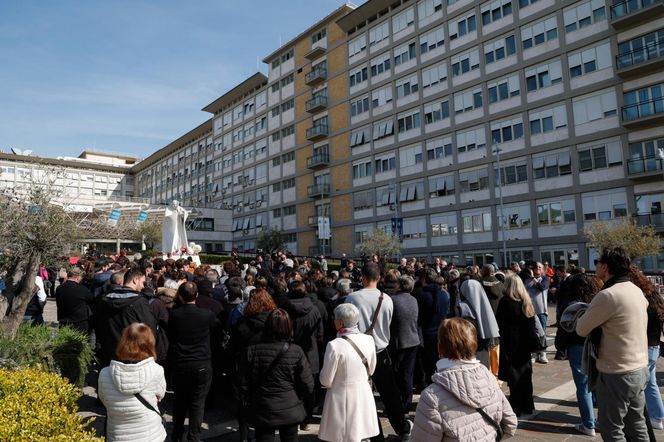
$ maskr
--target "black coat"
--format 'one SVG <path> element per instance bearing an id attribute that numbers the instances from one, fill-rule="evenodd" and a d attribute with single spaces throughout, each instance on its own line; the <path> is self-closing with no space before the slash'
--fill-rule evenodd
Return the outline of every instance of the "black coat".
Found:
<path id="1" fill-rule="evenodd" d="M 311 401 L 313 393 L 314 383 L 309 364 L 303 351 L 297 344 L 291 344 L 281 355 L 279 360 L 274 364 L 276 358 L 284 348 L 284 342 L 261 343 L 249 347 L 246 352 L 241 365 L 241 388 L 243 396 L 249 405 L 248 416 L 249 422 L 258 427 L 273 428 L 282 425 L 291 425 L 301 423 L 307 417 L 304 404 Z"/>
<path id="2" fill-rule="evenodd" d="M 79 330 L 84 333 L 89 333 L 89 320 L 91 312 L 91 308 L 95 298 L 92 292 L 86 287 L 73 281 L 67 281 L 57 288 L 56 293 L 57 318 L 60 324 L 69 325 Z"/>
<path id="3" fill-rule="evenodd" d="M 244 316 L 240 319 L 235 329 L 231 333 L 231 343 L 233 351 L 237 354 L 242 353 L 248 346 L 260 343 L 264 341 L 263 336 L 266 321 L 270 313 L 268 312 L 263 312 L 248 317 Z"/>
<path id="4" fill-rule="evenodd" d="M 324 329 L 323 322 L 319 310 L 309 297 L 303 297 L 305 298 L 291 299 L 291 318 L 293 322 L 293 333 L 294 341 L 305 353 L 311 367 L 311 372 L 316 374 L 320 371 L 319 366 L 318 343 L 323 341 Z"/>
<path id="5" fill-rule="evenodd" d="M 506 382 L 510 385 L 516 384 L 525 373 L 532 372 L 531 354 L 528 340 L 532 335 L 535 326 L 534 317 L 526 318 L 522 310 L 522 303 L 504 296 L 500 301 L 497 310 L 496 319 L 500 333 L 500 357 L 498 378 Z"/>

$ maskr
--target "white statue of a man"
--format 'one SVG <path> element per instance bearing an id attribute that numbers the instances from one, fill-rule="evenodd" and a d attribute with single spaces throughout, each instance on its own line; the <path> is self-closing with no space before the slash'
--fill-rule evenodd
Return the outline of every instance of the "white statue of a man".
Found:
<path id="1" fill-rule="evenodd" d="M 165 210 L 164 218 L 162 228 L 162 251 L 165 253 L 179 253 L 182 246 L 187 247 L 188 243 L 186 234 L 185 225 L 189 212 L 179 205 L 178 200 L 173 200 L 170 205 Z"/>

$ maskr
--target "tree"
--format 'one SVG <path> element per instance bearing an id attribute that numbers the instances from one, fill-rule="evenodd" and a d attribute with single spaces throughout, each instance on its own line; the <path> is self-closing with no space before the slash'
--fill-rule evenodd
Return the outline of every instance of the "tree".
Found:
<path id="1" fill-rule="evenodd" d="M 630 256 L 632 260 L 649 256 L 659 255 L 660 246 L 660 238 L 654 228 L 650 225 L 644 226 L 637 226 L 633 219 L 619 221 L 606 221 L 594 222 L 585 228 L 584 232 L 590 246 L 600 251 L 606 248 L 622 247 Z"/>
<path id="2" fill-rule="evenodd" d="M 162 227 L 160 223 L 153 221 L 148 220 L 143 223 L 138 225 L 134 233 L 133 238 L 136 242 L 140 243 L 144 242 L 148 250 L 154 249 L 155 244 L 161 242 L 162 238 Z"/>
<path id="3" fill-rule="evenodd" d="M 387 233 L 382 229 L 377 229 L 370 235 L 364 239 L 364 241 L 356 246 L 356 251 L 366 256 L 377 255 L 380 257 L 386 257 L 398 255 L 401 249 L 401 245 L 397 237 Z"/>
<path id="4" fill-rule="evenodd" d="M 69 248 L 79 240 L 79 232 L 77 224 L 61 206 L 52 202 L 62 191 L 62 186 L 55 186 L 56 180 L 61 179 L 62 173 L 54 172 L 31 178 L 32 181 L 19 186 L 3 189 L 0 193 L 0 249 L 5 257 L 0 262 L 1 270 L 6 272 L 5 281 L 8 289 L 0 296 L 0 332 L 10 337 L 14 337 L 22 320 L 27 307 L 35 291 L 35 279 L 41 262 L 53 262 Z"/>
<path id="5" fill-rule="evenodd" d="M 281 231 L 277 229 L 273 228 L 269 228 L 261 231 L 258 236 L 256 243 L 257 248 L 265 251 L 269 253 L 272 253 L 278 250 L 285 248 L 286 243 L 285 238 Z"/>

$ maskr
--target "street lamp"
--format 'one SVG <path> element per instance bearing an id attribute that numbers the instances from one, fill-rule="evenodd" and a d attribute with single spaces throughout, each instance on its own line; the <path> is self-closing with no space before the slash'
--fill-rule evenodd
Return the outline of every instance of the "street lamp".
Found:
<path id="1" fill-rule="evenodd" d="M 506 241 L 505 232 L 505 224 L 506 220 L 504 216 L 503 196 L 502 189 L 502 173 L 500 165 L 500 155 L 501 149 L 497 147 L 491 152 L 496 156 L 498 175 L 497 181 L 498 181 L 499 200 L 500 216 L 500 225 L 502 237 L 503 260 L 503 264 L 506 268 L 508 266 L 507 259 Z"/>

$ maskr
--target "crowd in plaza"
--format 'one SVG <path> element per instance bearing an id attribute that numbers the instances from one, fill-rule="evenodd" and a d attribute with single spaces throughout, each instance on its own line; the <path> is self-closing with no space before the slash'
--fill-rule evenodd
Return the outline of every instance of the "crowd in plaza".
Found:
<path id="1" fill-rule="evenodd" d="M 404 258 L 392 265 L 375 255 L 361 263 L 343 256 L 339 270 L 329 270 L 325 258 L 299 259 L 286 252 L 262 253 L 246 264 L 231 258 L 218 269 L 182 258 L 103 257 L 93 251 L 70 270 L 50 278 L 44 268 L 37 277 L 39 290 L 25 316 L 37 323 L 47 287 L 53 283 L 59 323 L 89 334 L 95 344 L 99 366 L 98 395 L 107 410 L 106 436 L 109 441 L 164 441 L 167 437 L 159 406 L 168 392 L 172 392 L 173 418 L 171 440 L 199 441 L 204 411 L 215 397 L 229 398 L 217 406 L 232 407 L 239 423 L 239 440 L 247 441 L 253 427 L 256 441 L 273 441 L 277 430 L 281 441 L 294 441 L 320 415 L 319 439 L 329 441 L 386 440 L 377 413 L 374 391 L 399 440 L 426 441 L 491 441 L 515 435 L 519 421 L 528 420 L 534 412 L 533 365 L 548 364 L 546 328 L 556 326 L 556 359 L 567 360 L 576 389 L 580 421 L 574 428 L 582 435 L 595 436 L 597 430 L 605 441 L 654 441 L 654 431 L 664 429 L 664 411 L 655 374 L 664 317 L 664 301 L 656 288 L 619 248 L 603 250 L 592 276 L 574 265 L 552 267 L 540 262 L 514 263 L 504 269 L 492 264 L 459 268 L 436 257 L 432 262 Z M 548 318 L 549 303 L 556 301 L 556 318 Z M 507 398 L 500 389 L 503 382 L 510 388 Z M 421 394 L 414 408 L 413 392 Z"/>

